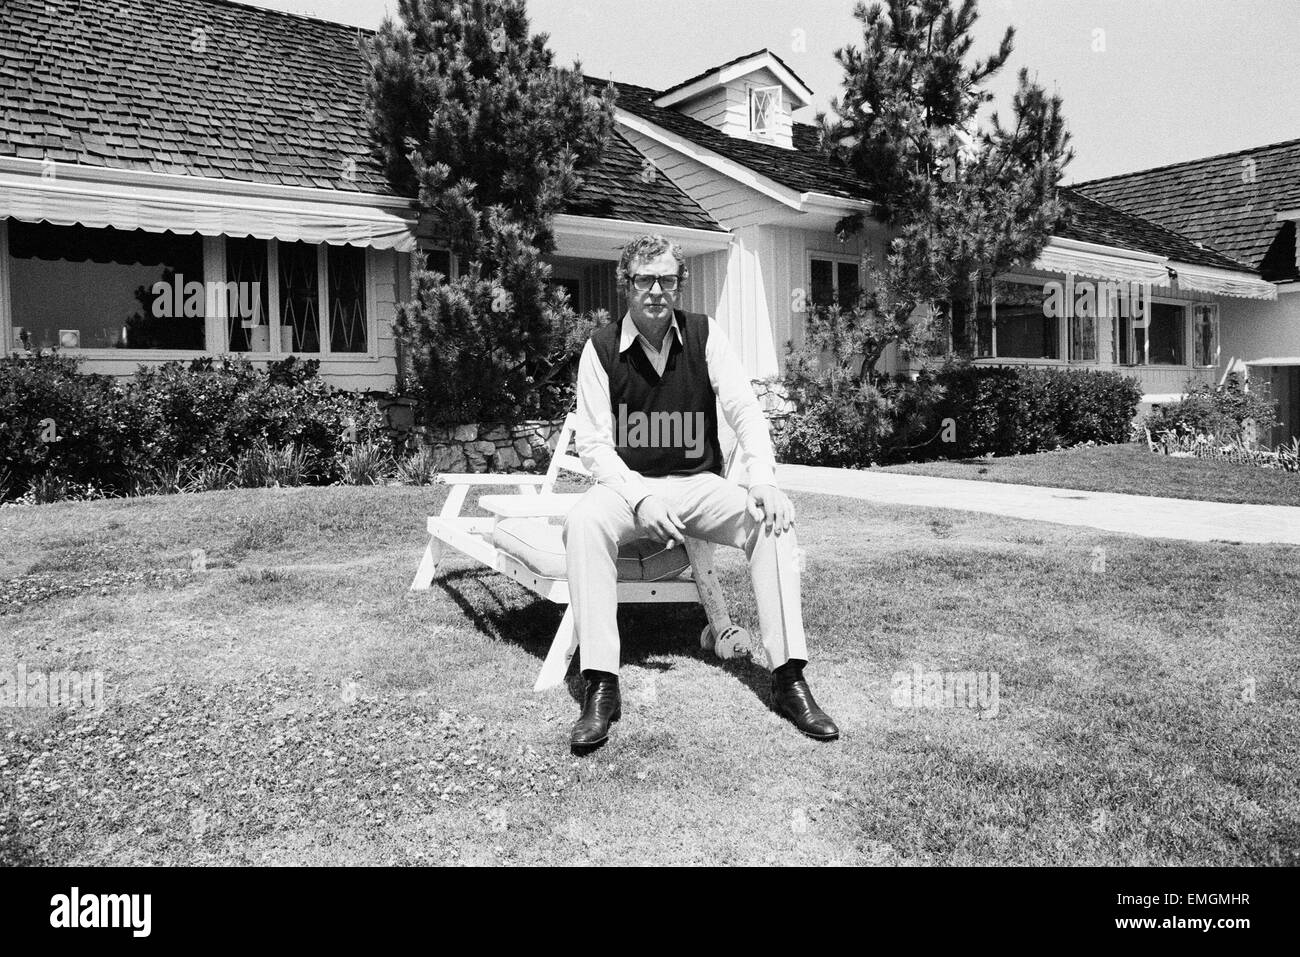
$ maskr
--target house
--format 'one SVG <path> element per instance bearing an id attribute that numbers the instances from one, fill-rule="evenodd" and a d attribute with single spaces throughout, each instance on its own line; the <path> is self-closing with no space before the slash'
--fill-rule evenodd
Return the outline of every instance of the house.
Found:
<path id="1" fill-rule="evenodd" d="M 1148 219 L 1249 266 L 1262 279 L 1274 285 L 1279 294 L 1272 299 L 1235 300 L 1224 310 L 1230 320 L 1223 323 L 1219 370 L 1243 372 L 1252 382 L 1269 382 L 1271 396 L 1279 402 L 1281 421 L 1272 438 L 1275 445 L 1300 435 L 1300 250 L 1296 242 L 1296 226 L 1300 216 L 1300 139 L 1283 142 L 1080 183 L 1074 189 L 1089 197 Z"/>
<path id="2" fill-rule="evenodd" d="M 138 363 L 233 351 L 262 362 L 292 354 L 320 359 L 323 376 L 346 389 L 380 390 L 395 384 L 403 360 L 388 321 L 409 288 L 412 254 L 423 249 L 444 272 L 455 268 L 446 252 L 430 248 L 410 198 L 394 195 L 367 148 L 363 103 L 365 30 L 218 0 L 9 0 L 0 30 L 0 344 L 58 345 L 83 357 L 88 370 L 128 375 Z M 815 128 L 792 119 L 814 94 L 779 55 L 759 49 L 658 91 L 617 81 L 617 128 L 607 154 L 556 222 L 555 280 L 568 288 L 577 308 L 622 311 L 613 271 L 621 246 L 638 232 L 661 232 L 683 245 L 691 272 L 682 307 L 711 313 L 725 326 L 752 378 L 779 375 L 788 342 L 801 342 L 804 305 L 850 295 L 861 285 L 863 256 L 880 260 L 890 236 L 878 222 L 844 242 L 833 229 L 840 217 L 872 208 L 863 182 L 819 152 Z M 1033 266 L 1003 278 L 998 297 L 979 315 L 979 363 L 1119 369 L 1140 378 L 1148 404 L 1168 400 L 1192 382 L 1217 382 L 1240 357 L 1220 345 L 1276 299 L 1277 287 L 1254 263 L 1086 188 L 1067 193 L 1071 215 Z M 200 300 L 186 291 L 198 277 L 209 284 L 258 283 L 255 304 L 218 292 Z M 1126 316 L 1127 290 L 1141 287 L 1152 306 L 1149 323 Z M 1110 308 L 1077 309 L 1073 292 L 1093 283 Z M 919 365 L 886 352 L 880 368 L 903 372 Z M 1061 288 L 1064 311 L 1044 306 L 1054 283 Z"/>
<path id="3" fill-rule="evenodd" d="M 53 347 L 81 357 L 86 371 L 128 376 L 140 364 L 229 352 L 263 362 L 291 355 L 319 359 L 326 380 L 358 391 L 388 389 L 397 382 L 399 348 L 390 326 L 395 304 L 407 295 L 413 253 L 425 245 L 412 199 L 394 194 L 368 148 L 363 102 L 366 30 L 219 0 L 7 0 L 0 29 L 0 348 Z M 556 275 L 585 307 L 614 304 L 614 265 L 623 242 L 650 229 L 666 233 L 696 256 L 728 248 L 732 237 L 667 178 L 643 176 L 644 158 L 616 134 L 605 158 L 557 223 Z M 449 272 L 448 254 L 430 249 L 434 264 Z"/>
<path id="4" fill-rule="evenodd" d="M 661 92 L 617 82 L 620 128 L 639 150 L 735 236 L 733 247 L 693 281 L 701 306 L 728 320 L 733 338 L 744 342 L 743 357 L 752 376 L 772 375 L 783 367 L 784 343 L 801 341 L 800 301 L 823 302 L 859 285 L 862 248 L 880 266 L 889 236 L 883 227 L 873 221 L 860 236 L 840 243 L 833 230 L 838 217 L 870 208 L 864 184 L 820 156 L 814 126 L 789 121 L 790 112 L 807 103 L 811 92 L 776 55 L 764 50 L 745 55 Z M 977 363 L 1119 370 L 1140 380 L 1146 409 L 1183 394 L 1189 383 L 1220 382 L 1233 361 L 1220 350 L 1221 328 L 1260 303 L 1276 299 L 1276 288 L 1251 265 L 1144 217 L 1078 191 L 1063 190 L 1069 214 L 1034 264 L 1001 278 L 998 299 L 978 311 Z M 1070 291 L 1090 285 L 1106 304 L 1089 311 L 1072 308 L 1049 316 L 1044 297 L 1052 283 Z M 904 361 L 891 350 L 880 359 L 879 370 L 898 372 L 918 369 L 926 360 Z M 1129 289 L 1141 290 L 1143 308 L 1150 299 L 1151 317 L 1128 315 Z"/>

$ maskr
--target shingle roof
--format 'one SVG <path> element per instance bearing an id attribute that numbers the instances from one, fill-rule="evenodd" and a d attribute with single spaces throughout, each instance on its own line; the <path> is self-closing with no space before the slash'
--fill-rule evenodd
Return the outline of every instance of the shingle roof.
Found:
<path id="1" fill-rule="evenodd" d="M 661 94 L 654 90 L 615 81 L 619 106 L 657 125 L 738 162 L 790 188 L 860 199 L 869 198 L 866 185 L 846 168 L 825 156 L 819 149 L 817 128 L 808 124 L 794 123 L 794 151 L 734 137 L 677 111 L 654 106 L 653 99 Z M 1065 223 L 1057 229 L 1055 235 L 1161 255 L 1180 262 L 1248 272 L 1253 268 L 1212 248 L 1206 248 L 1157 223 L 1066 189 L 1065 194 L 1069 215 Z M 604 85 L 601 81 L 587 78 L 592 85 Z"/>
<path id="2" fill-rule="evenodd" d="M 1198 245 L 1185 236 L 1151 221 L 1080 193 L 1077 189 L 1061 188 L 1059 192 L 1067 208 L 1066 218 L 1054 232 L 1055 236 L 1161 255 L 1182 263 L 1249 272 L 1255 271 L 1251 266 L 1233 259 L 1211 248 Z"/>
<path id="3" fill-rule="evenodd" d="M 615 131 L 598 166 L 585 172 L 583 184 L 577 195 L 568 202 L 564 211 L 571 214 L 626 221 L 635 221 L 719 231 L 723 229 L 712 216 L 666 177 L 656 172 L 653 178 L 642 176 L 645 169 L 655 170 L 621 133 Z"/>
<path id="4" fill-rule="evenodd" d="M 1276 222 L 1275 211 L 1300 205 L 1300 139 L 1283 142 L 1076 184 L 1077 191 L 1157 222 L 1261 270 L 1263 278 L 1275 281 L 1298 278 L 1294 254 L 1294 230 Z"/>
<path id="5" fill-rule="evenodd" d="M 865 198 L 866 185 L 843 165 L 833 161 L 817 149 L 817 128 L 807 124 L 795 123 L 793 131 L 793 149 L 738 138 L 671 108 L 658 108 L 652 101 L 662 94 L 650 88 L 614 81 L 618 106 L 629 112 L 753 170 L 784 186 L 801 192 L 810 191 L 850 198 Z M 594 90 L 602 89 L 607 81 L 588 76 L 587 80 Z"/>
<path id="6" fill-rule="evenodd" d="M 393 192 L 369 148 L 363 104 L 366 63 L 359 45 L 372 31 L 222 0 L 6 0 L 0 31 L 0 154 L 98 166 L 383 194 Z M 1081 184 L 1071 193 L 1072 218 L 1059 235 L 1167 255 L 1179 261 L 1235 269 L 1264 267 L 1266 278 L 1295 274 L 1294 226 L 1276 224 L 1274 210 L 1300 204 L 1300 140 Z M 866 199 L 866 184 L 818 150 L 816 127 L 795 123 L 792 149 L 737 138 L 674 110 L 653 106 L 661 91 L 615 82 L 620 107 L 794 190 Z M 642 179 L 644 158 L 618 133 L 599 167 L 586 173 L 584 186 L 565 211 L 582 215 L 720 230 L 713 218 L 665 176 Z M 1254 162 L 1254 183 L 1242 175 L 1246 159 Z M 590 86 L 602 88 L 606 82 L 588 77 Z"/>
<path id="7" fill-rule="evenodd" d="M 367 65 L 359 45 L 372 31 L 222 0 L 6 0 L 0 25 L 0 155 L 137 170 L 382 194 L 393 192 L 371 152 L 363 102 Z M 641 158 L 627 141 L 615 136 L 604 164 L 589 173 L 569 212 L 720 230 L 709 214 L 662 175 L 649 184 L 640 180 Z"/>
<path id="8" fill-rule="evenodd" d="M 806 86 L 808 85 L 777 55 L 767 48 L 761 48 L 731 59 L 721 64 L 709 68 L 698 74 L 659 92 L 658 96 L 665 96 L 678 90 L 686 88 L 692 84 L 742 61 L 764 54 L 768 54 L 793 76 Z"/>
<path id="9" fill-rule="evenodd" d="M 362 192 L 391 193 L 380 168 L 369 152 L 362 102 L 365 63 L 358 48 L 359 29 L 218 0 L 80 0 L 7 0 L 0 35 L 5 57 L 0 69 L 0 154 L 100 166 Z M 342 175 L 349 158 L 356 166 L 351 182 Z"/>

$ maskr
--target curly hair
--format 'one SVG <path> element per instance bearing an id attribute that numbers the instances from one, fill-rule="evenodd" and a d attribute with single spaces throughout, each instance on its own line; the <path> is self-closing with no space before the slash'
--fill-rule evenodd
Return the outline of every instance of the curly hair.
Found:
<path id="1" fill-rule="evenodd" d="M 630 285 L 632 264 L 639 260 L 654 259 L 666 252 L 671 252 L 677 263 L 679 280 L 683 282 L 689 278 L 689 273 L 681 247 L 660 235 L 644 234 L 631 240 L 623 247 L 617 270 L 617 284 L 620 291 L 626 293 Z"/>

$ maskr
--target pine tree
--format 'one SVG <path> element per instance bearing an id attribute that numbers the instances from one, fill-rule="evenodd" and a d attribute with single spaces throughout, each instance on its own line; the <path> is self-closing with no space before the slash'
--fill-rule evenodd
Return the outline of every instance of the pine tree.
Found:
<path id="1" fill-rule="evenodd" d="M 944 313 L 951 318 L 955 352 L 968 356 L 975 348 L 975 305 L 988 297 L 995 275 L 1035 260 L 1065 211 L 1055 192 L 1071 155 L 1059 96 L 1049 96 L 1022 68 L 1006 125 L 994 112 L 986 128 L 980 129 L 978 112 L 992 97 L 985 84 L 1003 68 L 1013 49 L 1014 28 L 1008 28 L 995 53 L 969 63 L 977 0 L 964 0 L 957 9 L 952 0 L 890 0 L 886 3 L 857 3 L 853 14 L 864 30 L 862 47 L 846 46 L 834 54 L 845 71 L 844 96 L 831 102 L 836 119 L 818 115 L 823 145 L 868 184 L 875 216 L 895 232 L 881 269 L 870 268 L 870 281 L 858 304 L 872 333 L 862 375 L 867 378 L 887 343 L 897 341 L 904 356 L 924 349 Z M 857 213 L 837 225 L 844 235 L 862 230 L 865 220 Z M 918 324 L 913 314 L 928 305 L 930 318 Z"/>
<path id="2" fill-rule="evenodd" d="M 399 306 L 394 328 L 408 348 L 428 420 L 442 422 L 513 421 L 529 415 L 554 415 L 564 410 L 571 387 L 564 376 L 600 315 L 576 317 L 563 291 L 549 284 L 551 270 L 541 257 L 554 251 L 553 217 L 581 185 L 581 172 L 597 164 L 613 127 L 613 88 L 596 98 L 586 91 L 578 62 L 571 71 L 554 66 L 545 34 L 531 34 L 523 0 L 399 0 L 399 23 L 387 19 L 371 44 L 371 74 L 367 83 L 368 115 L 380 158 L 395 189 L 416 197 L 436 240 L 456 254 L 462 274 L 453 280 L 425 269 L 416 271 L 414 299 Z"/>

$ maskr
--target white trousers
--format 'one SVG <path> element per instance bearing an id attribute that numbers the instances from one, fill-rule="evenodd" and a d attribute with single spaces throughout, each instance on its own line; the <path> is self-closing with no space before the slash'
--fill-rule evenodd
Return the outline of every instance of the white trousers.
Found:
<path id="1" fill-rule="evenodd" d="M 691 537 L 743 549 L 748 559 L 764 646 L 773 669 L 792 659 L 808 661 L 802 615 L 793 526 L 779 535 L 747 512 L 748 491 L 712 472 L 644 478 L 650 492 L 667 501 Z M 588 491 L 566 517 L 564 530 L 570 598 L 583 668 L 618 674 L 620 662 L 620 639 L 616 624 L 617 600 L 616 556 L 620 545 L 647 535 L 634 518 L 632 509 L 618 493 L 599 483 Z M 783 604 L 781 583 L 784 579 L 791 598 Z"/>

